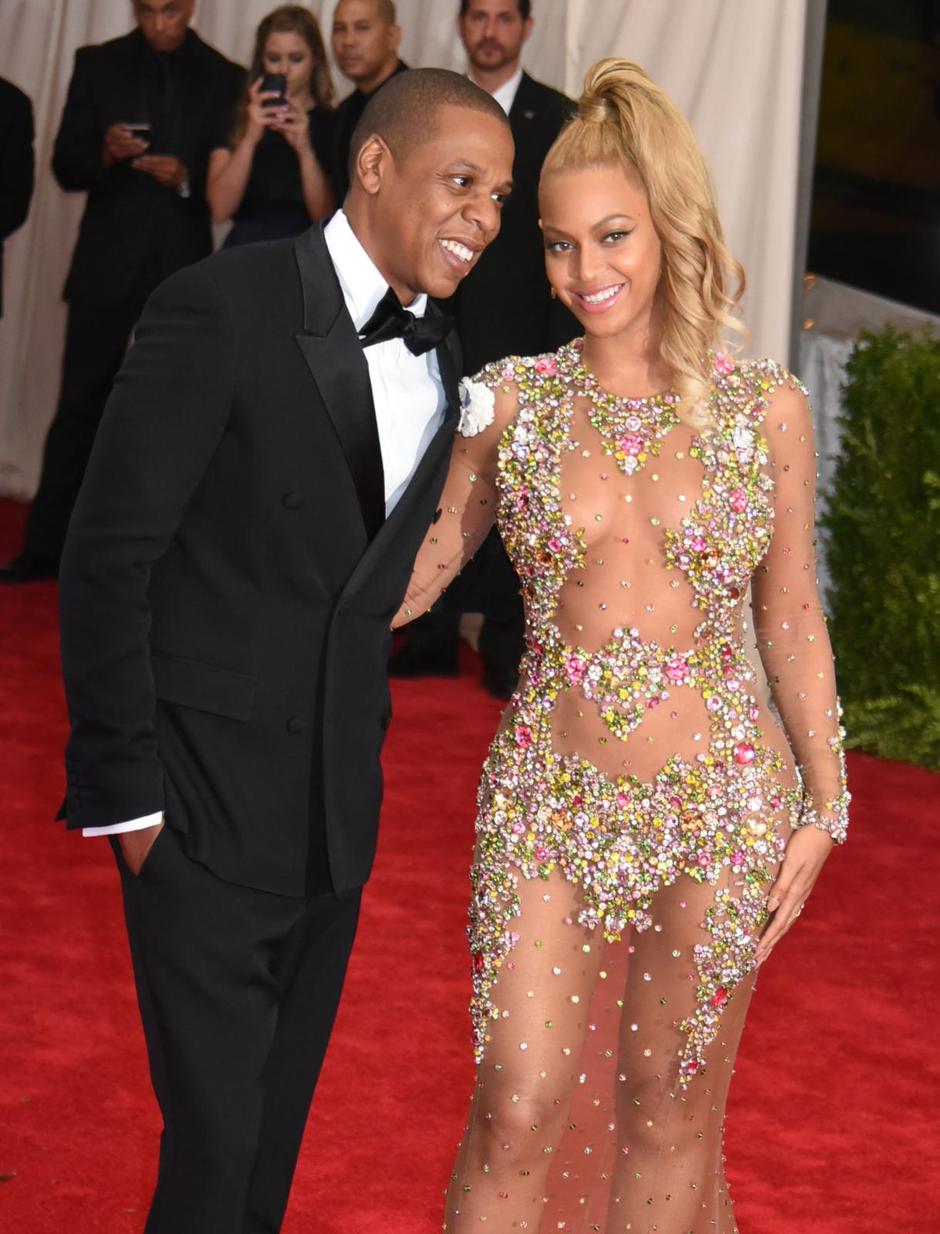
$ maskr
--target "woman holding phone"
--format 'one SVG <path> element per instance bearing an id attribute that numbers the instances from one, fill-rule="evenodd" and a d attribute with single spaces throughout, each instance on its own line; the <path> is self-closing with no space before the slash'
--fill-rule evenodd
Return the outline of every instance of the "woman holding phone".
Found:
<path id="1" fill-rule="evenodd" d="M 224 243 L 225 247 L 263 240 L 286 238 L 300 234 L 315 220 L 331 213 L 334 205 L 329 183 L 334 91 L 321 33 L 315 15 L 297 4 L 278 7 L 261 21 L 256 34 L 255 47 L 246 87 L 233 123 L 210 155 L 206 194 L 214 220 L 234 223 Z"/>

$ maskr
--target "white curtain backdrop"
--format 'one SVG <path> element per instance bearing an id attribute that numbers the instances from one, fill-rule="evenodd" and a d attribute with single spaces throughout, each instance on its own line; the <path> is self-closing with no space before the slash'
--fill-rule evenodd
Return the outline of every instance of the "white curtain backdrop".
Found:
<path id="1" fill-rule="evenodd" d="M 689 117 L 711 167 L 729 243 L 747 269 L 750 288 L 744 310 L 752 332 L 751 352 L 787 360 L 792 305 L 800 114 L 806 0 L 534 0 L 535 28 L 524 59 L 531 74 L 576 96 L 587 67 L 603 55 L 622 55 L 638 61 L 667 89 Z M 37 190 L 28 224 L 7 244 L 5 316 L 0 325 L 0 494 L 28 497 L 35 489 L 43 439 L 57 398 L 64 320 L 61 292 L 83 202 L 80 195 L 62 193 L 49 172 L 51 152 L 76 47 L 116 36 L 131 28 L 131 5 L 123 0 L 0 0 L 0 74 L 18 84 L 33 99 L 37 128 Z M 402 55 L 412 66 L 435 65 L 462 70 L 466 64 L 455 30 L 456 0 L 398 0 L 399 19 L 404 33 Z M 203 37 L 233 59 L 247 61 L 257 21 L 274 6 L 274 0 L 200 0 L 195 25 Z M 336 0 L 313 0 L 311 6 L 328 30 Z"/>

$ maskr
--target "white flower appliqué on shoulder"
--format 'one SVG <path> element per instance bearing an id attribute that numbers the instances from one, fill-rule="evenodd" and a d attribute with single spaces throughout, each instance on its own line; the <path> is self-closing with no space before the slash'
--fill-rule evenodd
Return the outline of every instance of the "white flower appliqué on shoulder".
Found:
<path id="1" fill-rule="evenodd" d="M 462 436 L 469 437 L 477 435 L 490 425 L 494 420 L 495 394 L 488 386 L 481 382 L 477 382 L 465 377 L 459 382 L 459 391 L 461 412 L 457 430 Z"/>

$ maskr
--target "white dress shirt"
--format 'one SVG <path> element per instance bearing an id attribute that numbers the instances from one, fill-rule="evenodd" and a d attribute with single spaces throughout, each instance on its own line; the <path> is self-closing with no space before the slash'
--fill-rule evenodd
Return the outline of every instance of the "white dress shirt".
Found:
<path id="1" fill-rule="evenodd" d="M 409 484 L 420 461 L 442 421 L 446 398 L 434 349 L 416 357 L 407 348 L 400 337 L 364 348 L 371 385 L 383 468 L 386 516 L 392 512 Z M 337 212 L 324 229 L 324 238 L 339 281 L 347 309 L 358 333 L 362 330 L 389 288 L 387 283 L 362 246 L 342 209 Z M 163 814 L 155 813 L 122 823 L 82 828 L 85 836 L 119 834 L 160 824 Z M 421 294 L 406 308 L 420 318 L 426 313 L 427 297 Z"/>
<path id="2" fill-rule="evenodd" d="M 491 92 L 493 98 L 502 108 L 508 117 L 516 96 L 523 74 L 521 63 L 515 73 L 496 90 Z M 471 71 L 468 76 L 475 84 L 480 85 L 474 78 Z M 481 85 L 480 88 L 486 89 Z"/>

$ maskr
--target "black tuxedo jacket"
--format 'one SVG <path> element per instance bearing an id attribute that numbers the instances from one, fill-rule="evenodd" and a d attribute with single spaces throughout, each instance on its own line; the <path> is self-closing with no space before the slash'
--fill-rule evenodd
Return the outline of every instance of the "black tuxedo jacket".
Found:
<path id="1" fill-rule="evenodd" d="M 31 103 L 27 96 L 8 81 L 0 79 L 0 316 L 2 316 L 2 269 L 3 243 L 7 237 L 20 227 L 26 219 L 34 185 L 34 127 Z"/>
<path id="2" fill-rule="evenodd" d="M 545 271 L 544 251 L 538 221 L 538 181 L 545 156 L 576 106 L 568 97 L 523 73 L 509 117 L 515 144 L 513 191 L 502 212 L 501 230 L 446 307 L 455 316 L 467 373 L 474 373 L 486 363 L 510 354 L 530 355 L 553 350 L 579 333 L 578 323 L 569 312 L 551 298 Z"/>
<path id="3" fill-rule="evenodd" d="M 208 157 L 226 115 L 234 105 L 244 82 L 244 71 L 207 45 L 191 29 L 179 51 L 181 95 L 175 109 L 178 119 L 172 134 L 156 135 L 154 153 L 174 154 L 187 166 L 192 193 L 187 199 L 124 162 L 106 168 L 101 158 L 105 130 L 116 122 L 149 119 L 145 86 L 147 58 L 154 55 L 140 32 L 136 29 L 124 37 L 78 50 L 53 155 L 53 170 L 61 188 L 89 193 L 65 290 L 68 302 L 102 306 L 113 304 L 138 290 L 140 278 L 150 276 L 150 288 L 163 277 L 211 253 L 211 224 L 204 192 Z"/>
<path id="4" fill-rule="evenodd" d="M 303 895 L 308 846 L 325 836 L 333 885 L 341 891 L 364 883 L 373 859 L 382 786 L 379 754 L 391 712 L 386 670 L 392 618 L 401 602 L 417 549 L 436 511 L 458 414 L 455 336 L 437 352 L 448 400 L 447 413 L 400 502 L 385 522 L 382 466 L 366 360 L 348 313 L 319 225 L 298 239 L 231 248 L 176 274 L 153 293 L 109 400 L 67 538 L 60 573 L 62 659 L 72 730 L 66 754 L 68 793 L 62 812 L 71 827 L 106 825 L 163 810 L 190 854 L 225 879 L 283 894 Z"/>

